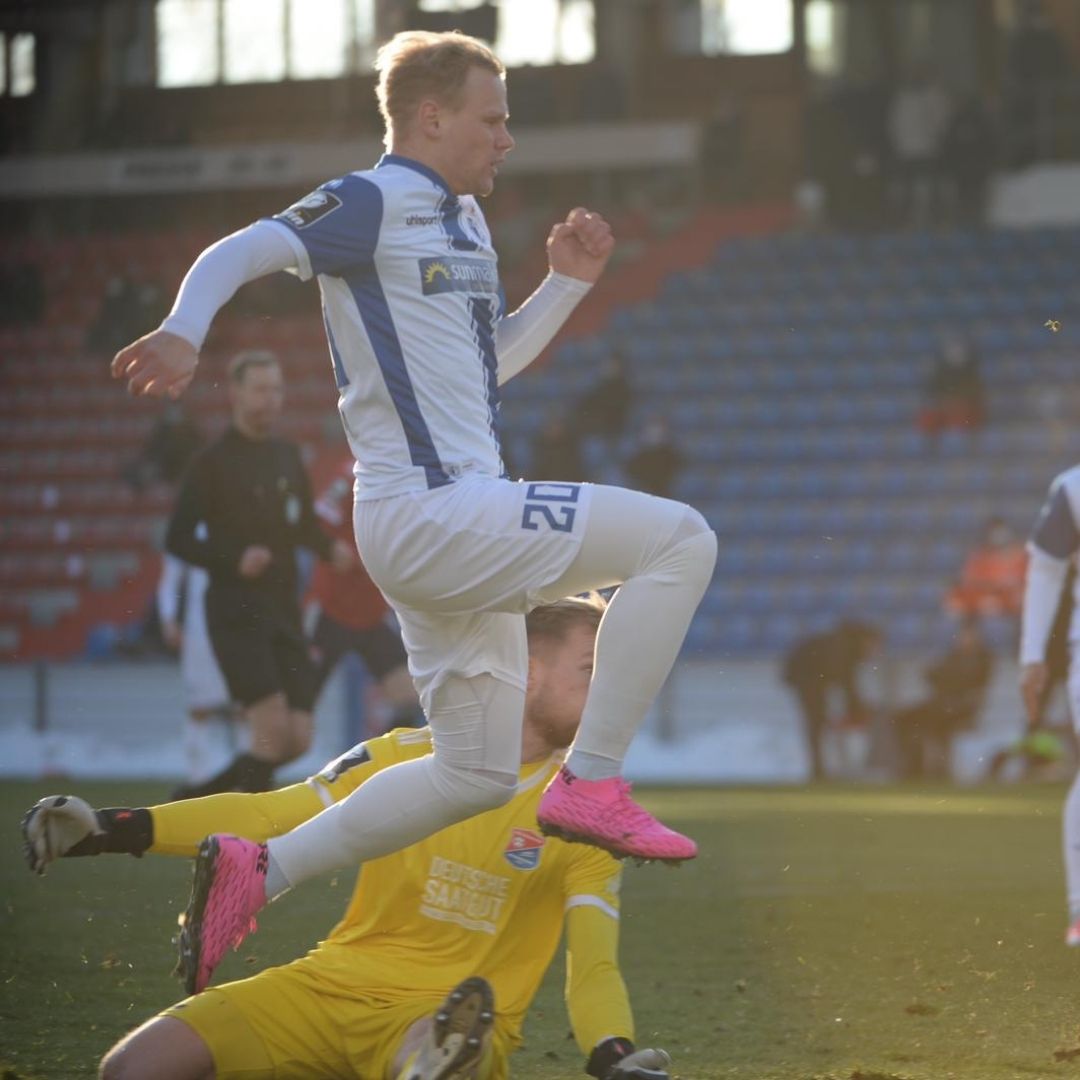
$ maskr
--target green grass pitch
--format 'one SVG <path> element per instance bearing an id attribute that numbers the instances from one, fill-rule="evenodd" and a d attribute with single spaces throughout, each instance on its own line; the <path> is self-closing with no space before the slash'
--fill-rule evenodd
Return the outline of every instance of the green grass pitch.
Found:
<path id="1" fill-rule="evenodd" d="M 639 1044 L 666 1046 L 682 1080 L 986 1080 L 1080 1077 L 1080 953 L 1063 947 L 1064 913 L 1059 830 L 1062 788 L 1038 787 L 964 790 L 824 787 L 808 789 L 650 791 L 644 801 L 700 840 L 702 857 L 680 869 L 628 867 L 624 892 L 622 959 L 637 1014 Z M 99 805 L 140 805 L 163 797 L 162 787 L 142 784 L 8 783 L 0 786 L 4 842 L 0 859 L 0 1077 L 92 1078 L 98 1058 L 117 1037 L 178 997 L 170 938 L 187 893 L 189 866 L 185 859 L 112 857 L 62 862 L 38 880 L 21 863 L 18 818 L 25 807 L 52 790 L 73 790 Z M 331 927 L 349 896 L 353 876 L 345 874 L 307 885 L 267 910 L 258 933 L 222 966 L 220 979 L 240 977 L 297 955 Z M 551 970 L 526 1024 L 526 1048 L 515 1058 L 513 1076 L 534 1080 L 584 1076 L 561 1004 L 562 961 Z"/>

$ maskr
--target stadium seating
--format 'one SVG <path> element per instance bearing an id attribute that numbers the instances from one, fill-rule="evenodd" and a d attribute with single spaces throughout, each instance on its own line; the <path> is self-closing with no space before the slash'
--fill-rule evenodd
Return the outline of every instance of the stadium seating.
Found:
<path id="1" fill-rule="evenodd" d="M 679 243 L 647 249 L 642 263 L 657 277 L 631 296 L 621 281 L 588 316 L 602 328 L 565 338 L 546 365 L 506 386 L 503 426 L 514 463 L 527 474 L 531 439 L 553 408 L 570 409 L 616 346 L 627 357 L 637 396 L 632 431 L 651 413 L 666 414 L 688 459 L 677 493 L 703 511 L 721 536 L 717 574 L 689 636 L 689 649 L 707 655 L 770 655 L 843 614 L 876 620 L 897 649 L 924 652 L 947 632 L 940 598 L 987 517 L 1000 514 L 1026 532 L 1052 475 L 1080 457 L 1080 429 L 1066 424 L 1078 354 L 1068 335 L 1045 326 L 1048 318 L 1078 326 L 1080 232 L 1075 229 L 978 233 L 732 236 L 696 267 Z M 59 240 L 46 245 L 17 245 L 11 256 L 36 263 L 46 287 L 48 317 L 39 325 L 0 328 L 1 487 L 0 647 L 16 656 L 71 653 L 114 637 L 102 628 L 141 618 L 157 573 L 157 549 L 172 493 L 160 484 L 136 492 L 121 477 L 154 423 L 160 404 L 130 401 L 107 376 L 107 357 L 87 354 L 83 344 L 111 274 L 140 271 L 170 289 L 209 237 L 165 233 Z M 203 365 L 210 371 L 189 393 L 191 408 L 209 435 L 226 422 L 219 366 L 233 347 L 271 344 L 283 357 L 289 382 L 286 433 L 314 449 L 333 426 L 333 390 L 319 319 L 300 313 L 272 321 L 227 315 L 217 326 Z M 914 424 L 924 379 L 943 334 L 966 333 L 979 348 L 988 397 L 989 423 L 977 436 L 947 431 L 932 449 Z M 618 465 L 605 447 L 589 444 L 586 458 L 596 476 L 618 478 Z M 1007 630 L 996 633 L 1001 647 L 1011 647 Z"/>
<path id="2" fill-rule="evenodd" d="M 635 427 L 650 413 L 666 414 L 689 461 L 676 493 L 704 511 L 721 537 L 717 575 L 689 637 L 689 649 L 714 655 L 777 654 L 798 637 L 845 615 L 873 620 L 884 628 L 894 649 L 923 653 L 940 644 L 950 628 L 940 601 L 987 517 L 999 514 L 1026 533 L 1053 474 L 1080 458 L 1080 431 L 1065 425 L 1078 356 L 1076 346 L 1044 324 L 1051 318 L 1075 326 L 1080 292 L 1080 230 L 1034 230 L 1006 232 L 874 235 L 781 235 L 735 238 L 721 245 L 707 266 L 672 273 L 656 299 L 616 310 L 602 334 L 565 344 L 541 375 L 509 386 L 503 424 L 515 434 L 516 460 L 527 466 L 528 438 L 554 402 L 573 400 L 590 381 L 596 362 L 617 347 L 627 356 L 637 393 Z M 914 424 L 933 354 L 946 334 L 969 335 L 978 347 L 988 396 L 988 423 L 981 433 L 946 432 L 932 448 Z M 1012 649 L 1014 628 L 994 626 L 995 645 Z"/>

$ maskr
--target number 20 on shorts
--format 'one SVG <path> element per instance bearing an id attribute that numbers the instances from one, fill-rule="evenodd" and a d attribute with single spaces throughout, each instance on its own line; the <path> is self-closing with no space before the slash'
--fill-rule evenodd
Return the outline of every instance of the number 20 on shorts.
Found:
<path id="1" fill-rule="evenodd" d="M 522 520 L 522 528 L 537 531 L 544 525 L 550 530 L 571 533 L 576 515 L 576 507 L 582 485 L 563 483 L 530 483 L 527 488 Z"/>

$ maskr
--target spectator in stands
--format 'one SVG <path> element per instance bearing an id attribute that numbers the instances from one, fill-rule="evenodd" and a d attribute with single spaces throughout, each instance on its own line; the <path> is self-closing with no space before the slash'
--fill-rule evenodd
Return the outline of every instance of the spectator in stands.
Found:
<path id="1" fill-rule="evenodd" d="M 576 405 L 571 423 L 583 438 L 598 437 L 603 440 L 611 457 L 617 456 L 619 446 L 633 402 L 634 395 L 626 361 L 621 352 L 617 350 L 612 355 L 603 376 L 589 388 Z"/>
<path id="2" fill-rule="evenodd" d="M 874 625 L 854 620 L 842 620 L 831 630 L 809 636 L 795 643 L 786 656 L 782 666 L 782 680 L 795 694 L 807 738 L 812 779 L 819 780 L 826 776 L 822 752 L 823 735 L 830 724 L 864 724 L 869 718 L 869 709 L 860 695 L 857 680 L 861 666 L 879 651 L 882 639 L 880 631 Z M 842 711 L 830 717 L 832 691 L 839 691 L 842 698 Z"/>
<path id="3" fill-rule="evenodd" d="M 966 557 L 958 578 L 946 595 L 946 608 L 950 613 L 963 618 L 1005 617 L 1011 621 L 1018 618 L 1021 610 L 1027 559 L 1024 545 L 1006 520 L 994 516 L 986 524 L 981 541 Z"/>
<path id="4" fill-rule="evenodd" d="M 424 719 L 407 664 L 407 656 L 396 627 L 391 625 L 390 608 L 358 558 L 351 568 L 343 573 L 327 563 L 317 562 L 312 573 L 305 614 L 311 653 L 316 669 L 316 694 L 320 691 L 341 660 L 350 652 L 361 658 L 392 715 L 387 728 L 423 726 Z M 353 459 L 347 448 L 329 466 L 329 482 L 321 486 L 315 505 L 315 514 L 330 538 L 353 546 Z M 382 732 L 368 729 L 373 736 Z"/>
<path id="5" fill-rule="evenodd" d="M 629 485 L 634 489 L 665 498 L 673 498 L 673 488 L 684 464 L 684 457 L 672 439 L 669 423 L 665 417 L 656 415 L 649 418 L 644 427 L 639 442 L 623 465 Z"/>
<path id="6" fill-rule="evenodd" d="M 952 741 L 957 732 L 976 726 L 993 670 L 993 655 L 982 635 L 978 619 L 969 618 L 962 622 L 949 649 L 925 669 L 924 676 L 929 692 L 925 699 L 897 712 L 893 718 L 900 755 L 900 775 L 905 778 L 944 778 L 950 775 Z"/>
<path id="7" fill-rule="evenodd" d="M 543 478 L 565 478 L 573 483 L 586 480 L 586 469 L 583 461 L 578 431 L 568 423 L 561 410 L 557 408 L 549 416 L 534 438 L 531 449 L 530 475 Z"/>
<path id="8" fill-rule="evenodd" d="M 945 339 L 934 360 L 933 365 L 924 385 L 923 405 L 918 416 L 919 427 L 927 436 L 931 447 L 936 446 L 937 438 L 942 431 L 952 429 L 976 432 L 982 427 L 985 419 L 984 391 L 978 354 L 973 342 L 968 338 L 954 335 Z"/>
<path id="9" fill-rule="evenodd" d="M 889 107 L 888 128 L 894 173 L 892 187 L 894 211 L 897 222 L 916 228 L 925 228 L 935 223 L 940 213 L 942 156 L 952 110 L 949 96 L 931 66 L 919 65 L 894 91 Z"/>
<path id="10" fill-rule="evenodd" d="M 989 183 L 996 156 L 996 133 L 986 104 L 978 94 L 970 94 L 960 104 L 953 115 L 945 138 L 943 160 L 943 170 L 949 182 L 952 217 L 955 224 L 965 228 L 979 228 L 985 224 Z"/>
<path id="11" fill-rule="evenodd" d="M 152 483 L 161 482 L 171 485 L 178 483 L 191 460 L 203 445 L 204 437 L 198 422 L 190 416 L 181 402 L 166 402 L 138 455 L 123 471 L 123 476 L 137 494 Z"/>
<path id="12" fill-rule="evenodd" d="M 272 787 L 274 768 L 301 755 L 310 743 L 317 676 L 302 631 L 297 584 L 296 553 L 301 545 L 310 549 L 345 573 L 357 559 L 354 547 L 327 537 L 316 521 L 307 475 L 296 446 L 271 434 L 284 402 L 284 384 L 276 356 L 261 350 L 238 353 L 229 366 L 232 423 L 222 436 L 198 455 L 185 478 L 166 536 L 166 550 L 186 562 L 207 569 L 210 579 L 205 600 L 208 633 L 232 699 L 244 708 L 251 735 L 251 750 L 241 753 L 218 775 L 181 793 L 185 799 L 229 790 L 260 791 Z"/>

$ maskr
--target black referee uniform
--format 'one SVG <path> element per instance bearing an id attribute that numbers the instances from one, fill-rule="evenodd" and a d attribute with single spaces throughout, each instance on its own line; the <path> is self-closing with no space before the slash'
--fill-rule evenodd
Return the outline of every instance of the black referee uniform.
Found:
<path id="1" fill-rule="evenodd" d="M 316 673 L 302 632 L 295 550 L 303 546 L 329 560 L 333 544 L 315 517 L 308 477 L 296 445 L 279 438 L 251 439 L 232 426 L 194 459 L 185 478 L 166 535 L 166 549 L 184 561 L 207 569 L 210 577 L 205 599 L 208 634 L 232 698 L 246 708 L 282 691 L 291 709 L 310 712 L 317 692 Z M 273 559 L 259 577 L 245 578 L 238 571 L 242 553 L 252 545 L 269 548 Z"/>

